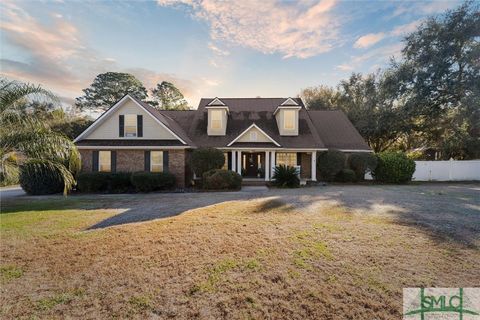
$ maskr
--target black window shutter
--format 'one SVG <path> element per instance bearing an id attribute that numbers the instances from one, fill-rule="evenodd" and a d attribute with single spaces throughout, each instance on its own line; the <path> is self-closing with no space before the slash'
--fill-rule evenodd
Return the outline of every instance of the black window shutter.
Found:
<path id="1" fill-rule="evenodd" d="M 120 137 L 124 137 L 124 115 L 119 115 L 119 135 Z"/>
<path id="2" fill-rule="evenodd" d="M 150 170 L 150 151 L 145 151 L 144 154 L 144 170 L 147 172 L 151 171 Z"/>
<path id="3" fill-rule="evenodd" d="M 297 154 L 297 165 L 300 166 L 301 164 L 301 154 L 299 151 Z"/>
<path id="4" fill-rule="evenodd" d="M 232 152 L 228 152 L 227 154 L 227 158 L 228 170 L 232 170 Z"/>
<path id="5" fill-rule="evenodd" d="M 116 151 L 111 151 L 111 172 L 115 173 L 116 171 Z"/>
<path id="6" fill-rule="evenodd" d="M 92 172 L 97 172 L 99 168 L 99 151 L 93 151 L 92 154 Z"/>
<path id="7" fill-rule="evenodd" d="M 167 151 L 163 151 L 163 172 L 169 172 L 169 152 Z"/>
<path id="8" fill-rule="evenodd" d="M 143 116 L 141 115 L 137 115 L 137 136 L 139 137 L 143 137 Z"/>

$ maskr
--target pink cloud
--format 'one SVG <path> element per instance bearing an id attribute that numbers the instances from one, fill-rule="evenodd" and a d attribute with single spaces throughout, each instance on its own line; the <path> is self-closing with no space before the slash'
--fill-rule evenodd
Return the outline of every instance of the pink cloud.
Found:
<path id="1" fill-rule="evenodd" d="M 353 46 L 356 48 L 366 48 L 371 46 L 382 40 L 385 36 L 386 35 L 382 32 L 380 33 L 373 34 L 375 33 L 373 33 L 365 35 L 357 39 Z"/>
<path id="2" fill-rule="evenodd" d="M 2 76 L 23 81 L 41 84 L 64 97 L 71 97 L 62 100 L 72 102 L 71 98 L 81 96 L 83 88 L 89 86 L 97 74 L 108 71 L 130 72 L 141 80 L 147 88 L 151 88 L 159 81 L 165 80 L 173 82 L 181 88 L 189 101 L 194 105 L 198 96 L 198 88 L 209 85 L 197 79 L 189 81 L 177 76 L 140 68 L 126 68 L 118 65 L 114 57 L 102 57 L 85 43 L 79 30 L 59 14 L 50 14 L 53 24 L 43 24 L 33 17 L 15 2 L 6 1 L 1 4 L 2 16 L 0 27 L 2 34 L 3 40 L 28 55 L 28 60 L 24 61 L 17 60 L 16 57 L 4 57 L 0 59 Z"/>
<path id="3" fill-rule="evenodd" d="M 293 57 L 306 58 L 328 51 L 340 43 L 339 29 L 340 23 L 331 12 L 337 4 L 337 0 L 322 0 L 315 4 L 305 1 L 300 4 L 270 0 L 261 1 L 245 0 L 239 1 L 201 0 L 157 0 L 158 4 L 164 6 L 186 6 L 192 9 L 193 15 L 197 18 L 207 21 L 210 27 L 210 35 L 213 40 L 219 40 L 254 49 L 266 54 L 279 53 L 285 58 Z"/>

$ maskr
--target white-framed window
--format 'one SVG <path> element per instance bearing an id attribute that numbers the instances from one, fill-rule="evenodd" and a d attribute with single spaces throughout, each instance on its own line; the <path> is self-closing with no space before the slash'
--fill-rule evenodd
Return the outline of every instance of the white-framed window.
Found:
<path id="1" fill-rule="evenodd" d="M 277 153 L 276 156 L 276 164 L 277 166 L 282 165 L 294 167 L 297 166 L 297 153 Z"/>
<path id="2" fill-rule="evenodd" d="M 163 151 L 151 151 L 150 154 L 150 171 L 153 172 L 163 172 Z"/>
<path id="3" fill-rule="evenodd" d="M 98 171 L 103 172 L 111 172 L 111 151 L 99 151 L 98 154 Z"/>
<path id="4" fill-rule="evenodd" d="M 137 115 L 135 114 L 127 114 L 124 116 L 125 122 L 124 127 L 125 133 L 125 137 L 137 137 Z"/>
<path id="5" fill-rule="evenodd" d="M 284 110 L 284 129 L 288 130 L 292 130 L 295 129 L 295 119 L 296 111 L 294 110 Z"/>
<path id="6" fill-rule="evenodd" d="M 223 111 L 221 110 L 212 110 L 210 111 L 211 119 L 211 128 L 214 129 L 221 129 L 222 127 L 222 115 Z"/>
<path id="7" fill-rule="evenodd" d="M 250 134 L 250 141 L 257 141 L 257 132 L 255 131 L 251 131 Z"/>

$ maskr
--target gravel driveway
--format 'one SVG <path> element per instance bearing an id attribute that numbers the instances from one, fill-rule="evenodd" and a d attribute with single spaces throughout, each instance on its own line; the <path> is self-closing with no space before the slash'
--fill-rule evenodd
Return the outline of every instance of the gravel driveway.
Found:
<path id="1" fill-rule="evenodd" d="M 338 205 L 345 207 L 353 214 L 366 214 L 389 215 L 399 223 L 413 225 L 436 237 L 458 241 L 466 245 L 474 245 L 479 242 L 480 228 L 480 184 L 465 184 L 428 183 L 424 184 L 398 185 L 336 185 L 309 187 L 294 189 L 269 189 L 262 187 L 250 187 L 238 192 L 178 193 L 135 194 L 121 195 L 73 195 L 68 198 L 87 203 L 89 208 L 111 208 L 120 209 L 118 214 L 95 225 L 90 228 L 102 228 L 117 225 L 159 219 L 180 214 L 189 210 L 228 201 L 262 198 L 270 198 L 274 204 L 291 205 L 313 214 L 325 206 Z M 61 196 L 37 197 L 20 196 L 7 201 L 26 201 L 23 199 L 61 198 Z"/>

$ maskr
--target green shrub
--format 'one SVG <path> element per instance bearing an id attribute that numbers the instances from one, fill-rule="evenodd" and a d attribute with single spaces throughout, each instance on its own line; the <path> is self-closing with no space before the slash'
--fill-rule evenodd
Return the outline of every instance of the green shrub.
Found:
<path id="1" fill-rule="evenodd" d="M 346 155 L 342 152 L 337 150 L 329 150 L 320 153 L 318 157 L 317 163 L 317 167 L 322 178 L 326 181 L 333 181 L 335 177 L 345 166 L 346 159 Z"/>
<path id="2" fill-rule="evenodd" d="M 357 176 L 355 172 L 353 170 L 349 169 L 343 169 L 336 175 L 335 180 L 339 182 L 356 182 L 357 180 Z"/>
<path id="3" fill-rule="evenodd" d="M 83 192 L 89 193 L 96 192 L 106 192 L 108 189 L 108 183 L 110 173 L 102 172 L 87 172 L 81 173 L 77 176 L 77 190 Z"/>
<path id="4" fill-rule="evenodd" d="M 3 159 L 2 169 L 0 173 L 0 186 L 5 186 L 14 185 L 19 183 L 19 175 L 20 173 L 19 168 L 17 164 L 17 155 L 13 153 L 10 155 Z"/>
<path id="5" fill-rule="evenodd" d="M 108 192 L 113 193 L 124 193 L 132 190 L 133 186 L 131 182 L 131 173 L 121 172 L 117 173 L 111 173 L 108 178 Z"/>
<path id="6" fill-rule="evenodd" d="M 77 190 L 82 192 L 91 193 L 97 192 L 120 193 L 124 193 L 132 190 L 132 185 L 130 179 L 131 174 L 121 172 L 117 173 L 99 172 L 92 172 L 88 173 L 82 173 L 77 176 Z"/>
<path id="7" fill-rule="evenodd" d="M 19 181 L 22 188 L 25 192 L 31 195 L 39 195 L 60 193 L 64 191 L 64 181 L 60 172 L 57 168 L 48 163 L 36 160 L 30 160 L 20 166 L 20 172 Z"/>
<path id="8" fill-rule="evenodd" d="M 363 182 L 366 171 L 371 172 L 376 168 L 377 164 L 377 158 L 374 154 L 370 153 L 352 153 L 348 158 L 349 167 L 354 171 L 356 175 L 356 179 Z"/>
<path id="9" fill-rule="evenodd" d="M 383 152 L 378 154 L 378 164 L 376 168 L 372 173 L 374 179 L 381 182 L 394 183 L 405 183 L 411 181 L 413 174 L 415 171 L 415 162 L 407 157 L 405 153 L 399 152 Z"/>
<path id="10" fill-rule="evenodd" d="M 300 183 L 300 180 L 298 176 L 297 169 L 294 167 L 282 165 L 278 165 L 280 166 L 275 167 L 274 172 L 272 177 L 274 181 L 273 182 L 274 185 L 279 187 L 294 188 L 299 187 Z"/>
<path id="11" fill-rule="evenodd" d="M 141 192 L 150 192 L 155 191 L 172 189 L 175 185 L 176 180 L 174 175 L 170 173 L 166 172 L 160 172 L 156 173 L 148 172 L 136 172 L 131 175 L 131 181 L 136 191 Z"/>
<path id="12" fill-rule="evenodd" d="M 200 148 L 195 150 L 192 154 L 190 162 L 193 170 L 197 176 L 202 177 L 205 172 L 215 169 L 221 169 L 225 163 L 225 159 L 224 155 L 222 151 L 214 148 Z"/>
<path id="13" fill-rule="evenodd" d="M 203 188 L 209 190 L 237 190 L 241 188 L 242 178 L 239 174 L 233 171 L 219 169 L 216 169 L 205 172 L 202 177 Z"/>

